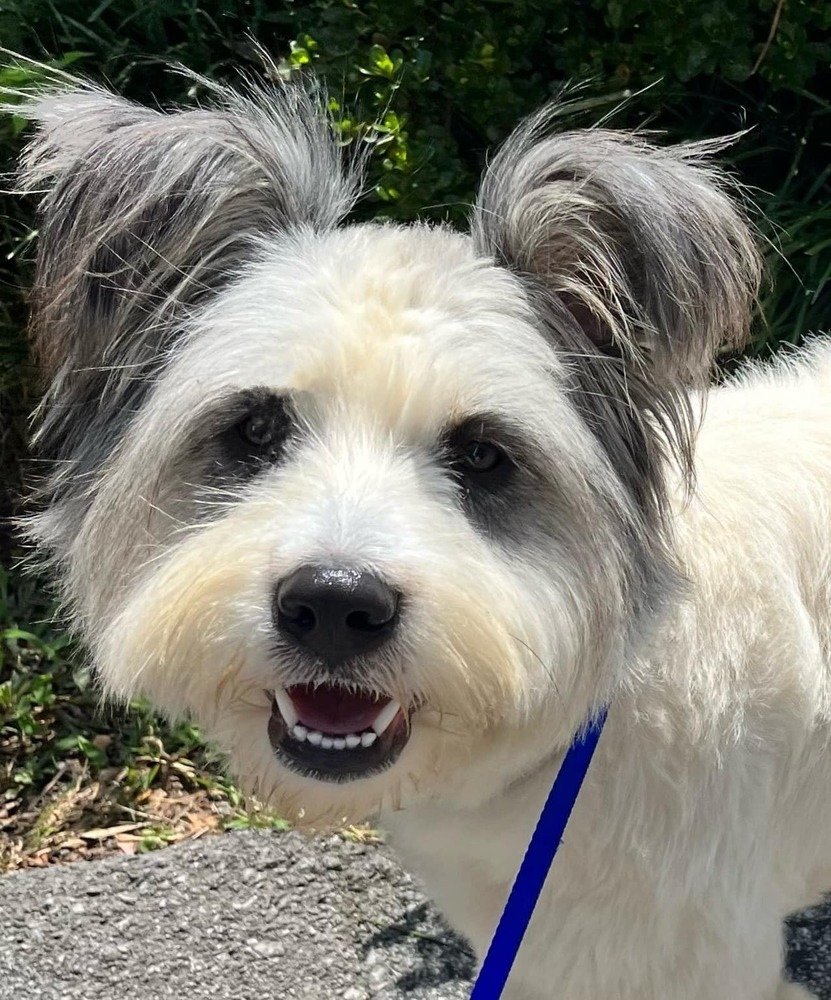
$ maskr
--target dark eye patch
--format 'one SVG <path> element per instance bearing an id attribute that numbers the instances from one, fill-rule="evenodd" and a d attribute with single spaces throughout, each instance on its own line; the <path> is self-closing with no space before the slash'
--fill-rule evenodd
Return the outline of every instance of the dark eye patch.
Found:
<path id="1" fill-rule="evenodd" d="M 497 418 L 488 415 L 471 417 L 448 429 L 443 436 L 441 444 L 444 463 L 459 486 L 460 501 L 465 512 L 474 524 L 489 535 L 498 535 L 507 524 L 512 505 L 518 500 L 517 491 L 528 474 L 521 459 L 523 452 L 519 435 Z"/>
<path id="2" fill-rule="evenodd" d="M 470 417 L 452 426 L 441 436 L 442 463 L 458 484 L 460 506 L 473 526 L 488 538 L 511 547 L 537 535 L 543 525 L 551 523 L 553 511 L 558 508 L 560 493 L 553 472 L 550 456 L 526 429 L 495 414 L 483 414 Z"/>
<path id="3" fill-rule="evenodd" d="M 252 476 L 262 469 L 280 463 L 295 423 L 290 397 L 267 389 L 253 389 L 234 398 L 229 405 L 221 427 L 214 439 L 215 449 L 214 464 L 218 471 L 238 479 Z"/>

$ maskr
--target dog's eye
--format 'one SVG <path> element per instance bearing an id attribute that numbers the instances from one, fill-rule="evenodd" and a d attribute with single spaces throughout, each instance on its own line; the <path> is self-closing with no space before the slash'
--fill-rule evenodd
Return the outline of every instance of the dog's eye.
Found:
<path id="1" fill-rule="evenodd" d="M 233 403 L 233 416 L 218 435 L 216 441 L 219 447 L 216 459 L 220 467 L 237 477 L 255 475 L 258 471 L 281 461 L 293 426 L 291 403 L 287 397 L 267 389 L 255 389 L 235 399 Z"/>
<path id="2" fill-rule="evenodd" d="M 274 420 L 268 415 L 260 413 L 252 413 L 238 425 L 240 436 L 247 442 L 257 447 L 265 447 L 271 444 L 275 438 L 275 431 Z"/>
<path id="3" fill-rule="evenodd" d="M 239 439 L 239 444 L 253 455 L 265 455 L 279 448 L 286 438 L 289 427 L 289 415 L 285 399 L 276 395 L 264 393 L 253 398 L 249 401 L 247 412 L 234 426 Z"/>
<path id="4" fill-rule="evenodd" d="M 504 452 L 497 446 L 487 441 L 474 440 L 468 443 L 460 457 L 460 463 L 467 471 L 480 474 L 490 472 L 497 468 L 505 458 Z"/>
<path id="5" fill-rule="evenodd" d="M 487 415 L 471 417 L 448 429 L 441 440 L 446 466 L 459 488 L 459 494 L 466 504 L 473 503 L 473 497 L 479 497 L 482 501 L 499 496 L 518 470 L 514 457 L 516 435 L 496 418 Z M 505 447 L 494 443 L 494 439 L 507 442 Z"/>

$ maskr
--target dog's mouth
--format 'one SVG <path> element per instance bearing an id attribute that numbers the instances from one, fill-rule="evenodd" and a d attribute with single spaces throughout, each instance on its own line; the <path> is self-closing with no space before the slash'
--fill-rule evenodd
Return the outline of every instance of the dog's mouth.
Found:
<path id="1" fill-rule="evenodd" d="M 386 696 L 367 690 L 355 690 L 331 684 L 317 685 L 296 685 L 271 691 L 272 709 L 268 724 L 268 735 L 277 757 L 292 770 L 319 780 L 341 782 L 370 776 L 390 767 L 397 759 L 410 737 L 409 713 L 397 702 Z"/>

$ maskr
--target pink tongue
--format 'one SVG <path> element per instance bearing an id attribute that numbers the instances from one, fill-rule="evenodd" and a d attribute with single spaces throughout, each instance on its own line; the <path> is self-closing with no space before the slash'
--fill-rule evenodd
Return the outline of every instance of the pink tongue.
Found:
<path id="1" fill-rule="evenodd" d="M 301 723 L 307 728 L 328 734 L 343 735 L 358 733 L 370 728 L 383 707 L 389 702 L 388 698 L 376 698 L 368 694 L 352 693 L 335 686 L 322 686 L 314 688 L 310 685 L 298 685 L 287 689 Z"/>

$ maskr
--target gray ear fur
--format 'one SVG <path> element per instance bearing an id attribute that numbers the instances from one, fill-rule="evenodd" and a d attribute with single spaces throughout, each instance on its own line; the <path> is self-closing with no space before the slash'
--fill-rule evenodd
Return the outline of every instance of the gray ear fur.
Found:
<path id="1" fill-rule="evenodd" d="M 65 410 L 93 406 L 102 393 L 127 397 L 163 354 L 187 312 L 235 275 L 253 252 L 256 238 L 294 226 L 334 227 L 348 211 L 359 193 L 359 169 L 346 168 L 318 100 L 297 86 L 263 87 L 251 85 L 239 92 L 200 80 L 211 96 L 208 107 L 165 113 L 141 107 L 90 84 L 61 85 L 13 109 L 38 124 L 19 171 L 23 190 L 41 195 L 38 254 L 33 299 L 32 336 L 36 354 L 53 382 L 49 398 L 58 405 L 45 407 L 39 441 L 51 458 L 72 452 L 71 438 L 84 432 Z"/>
<path id="2" fill-rule="evenodd" d="M 485 175 L 472 219 L 472 232 L 480 250 L 524 276 L 546 333 L 571 360 L 577 401 L 605 450 L 645 512 L 654 514 L 663 506 L 662 463 L 671 453 L 689 477 L 692 468 L 691 441 L 695 420 L 685 388 L 705 383 L 720 345 L 736 347 L 745 342 L 760 278 L 760 260 L 749 225 L 727 192 L 726 178 L 706 162 L 706 157 L 724 144 L 713 142 L 660 149 L 634 134 L 597 129 L 551 135 L 549 107 L 521 126 L 498 152 Z"/>

